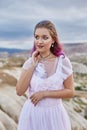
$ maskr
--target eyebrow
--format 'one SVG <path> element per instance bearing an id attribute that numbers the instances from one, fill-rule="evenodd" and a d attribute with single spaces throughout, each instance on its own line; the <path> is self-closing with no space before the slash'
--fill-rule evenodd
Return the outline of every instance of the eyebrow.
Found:
<path id="1" fill-rule="evenodd" d="M 44 34 L 41 36 L 47 36 L 49 35 Z M 33 35 L 37 35 L 39 34 L 35 34 Z"/>

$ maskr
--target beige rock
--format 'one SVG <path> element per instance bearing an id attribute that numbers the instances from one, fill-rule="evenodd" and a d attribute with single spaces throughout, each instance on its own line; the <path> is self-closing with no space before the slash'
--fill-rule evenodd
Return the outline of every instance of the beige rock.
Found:
<path id="1" fill-rule="evenodd" d="M 0 105 L 2 110 L 9 116 L 14 119 L 15 122 L 18 122 L 18 118 L 20 113 L 20 105 L 12 98 L 7 95 L 4 94 L 0 92 Z"/>
<path id="2" fill-rule="evenodd" d="M 4 84 L 14 85 L 15 86 L 17 82 L 17 79 L 11 75 L 3 72 L 0 72 L 0 75 L 1 83 Z M 1 87 L 1 86 L 0 85 L 0 87 Z"/>
<path id="3" fill-rule="evenodd" d="M 6 129 L 2 122 L 0 120 L 0 130 L 6 130 Z"/>
<path id="4" fill-rule="evenodd" d="M 74 105 L 70 102 L 65 102 L 64 105 L 69 115 L 71 122 L 72 126 L 72 130 L 87 130 L 87 120 L 78 113 L 74 111 L 73 106 Z"/>
<path id="5" fill-rule="evenodd" d="M 10 118 L 12 117 L 10 117 L 2 111 L 0 109 L 0 120 L 2 123 L 0 125 L 1 129 L 0 130 L 13 130 L 17 130 L 17 125 L 13 119 Z M 6 128 L 7 129 L 5 129 L 5 128 Z"/>
<path id="6" fill-rule="evenodd" d="M 87 120 L 87 105 L 84 110 L 84 116 Z"/>
<path id="7" fill-rule="evenodd" d="M 4 69 L 3 72 L 8 74 L 11 75 L 17 79 L 19 79 L 22 69 L 23 68 L 18 67 L 20 68 L 17 67 L 14 67 L 14 68 L 10 70 L 8 69 Z"/>
<path id="8" fill-rule="evenodd" d="M 87 66 L 82 64 L 83 63 L 72 62 L 73 70 L 75 73 L 86 74 L 87 74 Z"/>
<path id="9" fill-rule="evenodd" d="M 1 89 L 0 87 L 0 92 L 6 94 L 4 95 L 8 95 L 8 96 L 13 98 L 11 99 L 13 99 L 19 104 L 20 110 L 23 105 L 26 99 L 26 95 L 24 96 L 19 96 L 21 97 L 17 96 L 16 91 L 16 87 L 13 87 L 9 85 L 2 85 Z"/>
<path id="10" fill-rule="evenodd" d="M 20 113 L 21 110 L 26 99 L 26 96 L 20 96 L 22 97 L 18 96 L 17 96 L 16 92 L 16 88 L 5 84 L 4 86 L 3 84 L 1 88 L 0 86 L 0 108 L 2 112 L 3 110 L 3 115 L 4 113 L 7 117 L 11 117 L 10 118 L 14 123 L 15 121 L 16 127 L 13 129 L 11 126 L 12 124 L 11 123 L 7 124 L 9 125 L 9 128 L 11 127 L 11 128 L 11 130 L 16 130 L 17 130 L 17 125 Z M 0 130 L 10 130 L 10 129 L 8 129 L 5 127 L 8 127 L 3 124 L 3 122 L 4 122 L 8 122 L 6 120 L 10 121 L 9 120 L 8 118 L 4 118 L 4 120 L 3 117 L 2 117 L 0 113 L 0 121 L 2 121 L 2 118 L 3 120 L 4 121 L 0 123 Z M 13 125 L 14 127 L 14 124 Z"/>

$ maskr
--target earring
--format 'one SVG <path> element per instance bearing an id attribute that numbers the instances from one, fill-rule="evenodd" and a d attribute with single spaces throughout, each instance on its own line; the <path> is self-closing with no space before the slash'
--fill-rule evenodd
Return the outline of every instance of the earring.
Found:
<path id="1" fill-rule="evenodd" d="M 54 47 L 54 43 L 53 44 L 52 42 L 51 47 Z"/>

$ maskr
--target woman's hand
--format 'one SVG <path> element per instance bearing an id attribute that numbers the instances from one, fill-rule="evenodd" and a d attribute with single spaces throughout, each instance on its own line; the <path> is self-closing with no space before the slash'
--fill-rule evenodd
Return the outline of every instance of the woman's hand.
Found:
<path id="1" fill-rule="evenodd" d="M 40 59 L 39 52 L 36 50 L 32 55 L 32 61 L 31 61 L 33 66 L 37 66 L 38 63 Z"/>
<path id="2" fill-rule="evenodd" d="M 32 95 L 31 95 L 30 99 L 33 104 L 36 105 L 41 99 L 45 98 L 45 91 L 41 91 L 37 92 Z"/>

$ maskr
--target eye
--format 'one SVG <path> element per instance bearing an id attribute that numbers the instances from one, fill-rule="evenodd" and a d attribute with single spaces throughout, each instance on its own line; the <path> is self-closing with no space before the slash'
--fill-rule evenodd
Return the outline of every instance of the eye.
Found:
<path id="1" fill-rule="evenodd" d="M 44 35 L 43 38 L 45 40 L 47 40 L 49 37 L 46 35 Z"/>
<path id="2" fill-rule="evenodd" d="M 39 37 L 40 36 L 36 35 L 34 36 L 37 41 L 39 38 Z"/>

